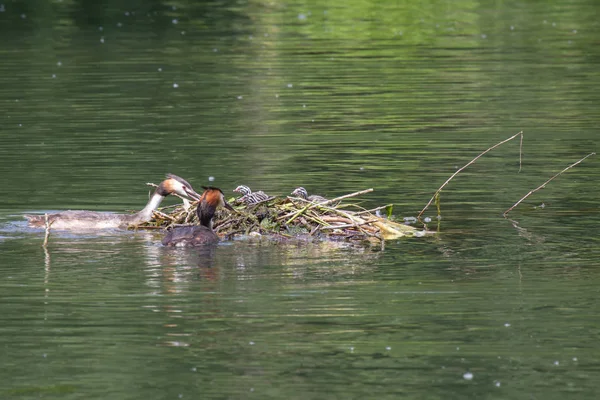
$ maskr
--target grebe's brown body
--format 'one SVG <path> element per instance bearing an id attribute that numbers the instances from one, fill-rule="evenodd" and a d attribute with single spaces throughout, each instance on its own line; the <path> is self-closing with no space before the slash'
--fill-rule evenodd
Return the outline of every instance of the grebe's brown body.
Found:
<path id="1" fill-rule="evenodd" d="M 168 232 L 162 241 L 162 245 L 177 247 L 193 247 L 217 243 L 219 239 L 218 235 L 212 230 L 212 220 L 218 207 L 224 207 L 233 211 L 233 209 L 224 199 L 223 193 L 220 189 L 213 187 L 204 187 L 205 191 L 201 195 L 197 210 L 197 215 L 201 225 L 195 226 L 177 227 Z"/>
<path id="2" fill-rule="evenodd" d="M 51 229 L 64 230 L 85 230 L 119 228 L 126 228 L 131 225 L 135 225 L 149 221 L 152 217 L 153 212 L 160 204 L 165 197 L 174 193 L 195 200 L 199 200 L 200 196 L 187 181 L 173 174 L 167 174 L 167 178 L 159 185 L 145 207 L 140 211 L 134 214 L 122 214 L 106 212 L 101 212 L 81 210 L 70 210 L 47 215 Z M 46 219 L 45 215 L 25 215 L 31 227 L 40 227 L 42 228 L 46 226 Z"/>

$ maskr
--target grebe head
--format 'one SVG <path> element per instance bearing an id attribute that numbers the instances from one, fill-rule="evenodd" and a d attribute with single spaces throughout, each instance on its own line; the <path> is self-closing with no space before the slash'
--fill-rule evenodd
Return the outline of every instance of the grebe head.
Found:
<path id="1" fill-rule="evenodd" d="M 300 198 L 306 199 L 308 198 L 308 194 L 305 188 L 301 187 L 299 187 L 295 189 L 291 194 Z"/>
<path id="2" fill-rule="evenodd" d="M 160 184 L 157 190 L 158 193 L 163 196 L 166 196 L 174 193 L 180 196 L 190 198 L 194 200 L 199 200 L 201 196 L 197 193 L 187 181 L 180 177 L 172 174 L 167 174 L 167 178 Z"/>
<path id="3" fill-rule="evenodd" d="M 201 186 L 205 190 L 200 198 L 201 203 L 205 203 L 205 204 L 215 208 L 215 211 L 219 207 L 224 207 L 232 211 L 234 211 L 233 207 L 225 201 L 224 195 L 221 189 L 215 187 L 207 186 Z"/>
<path id="4" fill-rule="evenodd" d="M 243 195 L 247 195 L 251 194 L 251 189 L 247 186 L 244 185 L 240 185 L 233 190 L 235 192 L 240 193 Z"/>

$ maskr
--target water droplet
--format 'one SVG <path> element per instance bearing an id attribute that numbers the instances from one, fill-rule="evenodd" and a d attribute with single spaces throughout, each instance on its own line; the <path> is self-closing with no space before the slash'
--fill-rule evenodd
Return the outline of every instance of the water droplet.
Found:
<path id="1" fill-rule="evenodd" d="M 178 24 L 178 19 L 173 19 L 172 22 L 174 24 Z"/>
<path id="2" fill-rule="evenodd" d="M 298 15 L 298 19 L 301 20 L 306 20 L 307 17 L 306 14 L 301 13 L 299 14 Z"/>
<path id="3" fill-rule="evenodd" d="M 174 11 L 178 8 L 176 6 L 172 6 L 172 10 Z"/>
<path id="4" fill-rule="evenodd" d="M 500 381 L 495 381 L 494 383 L 496 387 L 500 387 L 501 385 Z"/>
<path id="5" fill-rule="evenodd" d="M 572 31 L 575 35 L 577 32 L 577 30 L 575 29 Z"/>
<path id="6" fill-rule="evenodd" d="M 159 67 L 158 70 L 158 72 L 162 72 L 162 68 Z"/>
<path id="7" fill-rule="evenodd" d="M 573 360 L 575 362 L 579 361 L 578 360 L 578 358 L 577 357 L 573 357 L 572 361 Z"/>
<path id="8" fill-rule="evenodd" d="M 306 108 L 306 104 L 302 104 L 304 105 L 301 107 Z"/>
<path id="9" fill-rule="evenodd" d="M 52 74 L 52 78 L 56 78 L 56 74 Z"/>
<path id="10" fill-rule="evenodd" d="M 42 358 L 47 358 L 47 354 L 45 353 L 44 352 L 42 356 L 44 357 Z"/>
<path id="11" fill-rule="evenodd" d="M 179 398 L 183 398 L 183 394 L 179 394 L 178 397 Z"/>
<path id="12" fill-rule="evenodd" d="M 181 35 L 185 35 L 185 31 L 181 31 Z"/>
<path id="13" fill-rule="evenodd" d="M 22 13 L 24 14 L 21 14 L 21 18 L 24 19 L 28 18 L 27 17 L 26 14 Z"/>
<path id="14" fill-rule="evenodd" d="M 103 31 L 103 27 L 101 26 L 99 26 L 98 29 L 99 31 Z"/>
<path id="15" fill-rule="evenodd" d="M 279 98 L 279 94 L 275 94 L 275 98 Z"/>
<path id="16" fill-rule="evenodd" d="M 173 88 L 177 88 L 180 86 L 176 83 L 173 83 Z"/>
<path id="17" fill-rule="evenodd" d="M 255 342 L 251 341 L 250 340 L 249 345 L 251 345 L 251 346 L 255 344 Z"/>
<path id="18" fill-rule="evenodd" d="M 58 67 L 62 66 L 62 62 L 60 61 L 58 61 L 57 64 Z"/>
<path id="19" fill-rule="evenodd" d="M 250 392 L 254 392 L 254 388 L 250 388 Z"/>
<path id="20" fill-rule="evenodd" d="M 354 347 L 351 347 L 349 348 L 350 352 L 354 352 Z"/>
<path id="21" fill-rule="evenodd" d="M 425 223 L 427 223 L 431 222 L 431 218 L 429 217 L 425 217 L 424 220 Z"/>
<path id="22" fill-rule="evenodd" d="M 509 323 L 505 323 L 504 325 L 505 327 L 509 327 L 512 325 Z"/>
<path id="23" fill-rule="evenodd" d="M 213 176 L 209 176 L 208 179 L 211 183 L 212 182 L 215 180 L 215 177 Z"/>
<path id="24" fill-rule="evenodd" d="M 484 39 L 488 38 L 487 37 L 487 35 L 485 34 L 481 34 L 481 38 Z"/>
<path id="25" fill-rule="evenodd" d="M 553 21 L 552 26 L 555 27 L 556 25 L 555 21 L 554 23 Z"/>
<path id="26" fill-rule="evenodd" d="M 238 95 L 237 98 L 239 100 L 243 99 L 243 96 L 242 95 Z"/>
<path id="27" fill-rule="evenodd" d="M 511 25 L 510 28 L 511 31 L 515 29 L 514 26 Z"/>
<path id="28" fill-rule="evenodd" d="M 128 12 L 127 10 L 124 14 L 125 16 L 129 16 L 130 14 L 129 10 Z"/>
<path id="29" fill-rule="evenodd" d="M 546 24 L 547 24 L 547 20 L 544 20 L 543 23 Z"/>
<path id="30" fill-rule="evenodd" d="M 20 124 L 18 124 L 19 127 L 23 127 L 22 126 L 21 122 Z"/>
<path id="31" fill-rule="evenodd" d="M 460 349 L 460 347 L 456 347 L 456 350 L 459 351 Z"/>
<path id="32" fill-rule="evenodd" d="M 117 25 L 118 28 L 121 28 L 122 27 L 122 23 L 120 22 L 118 22 Z"/>
<path id="33" fill-rule="evenodd" d="M 391 350 L 391 347 L 390 346 L 386 346 L 386 350 L 389 351 Z"/>
<path id="34" fill-rule="evenodd" d="M 218 52 L 218 49 L 217 48 L 213 48 L 213 52 Z"/>
<path id="35" fill-rule="evenodd" d="M 473 375 L 471 372 L 467 372 L 463 374 L 463 378 L 466 380 L 472 380 L 474 376 Z"/>
<path id="36" fill-rule="evenodd" d="M 366 169 L 364 167 L 360 167 L 359 169 L 360 171 L 364 171 Z"/>
<path id="37" fill-rule="evenodd" d="M 287 85 L 288 88 L 292 88 L 293 86 L 293 84 L 289 83 Z"/>
<path id="38" fill-rule="evenodd" d="M 196 372 L 197 370 L 197 368 L 196 367 L 192 367 L 191 370 L 192 372 Z"/>
<path id="39" fill-rule="evenodd" d="M 105 41 L 104 37 L 101 37 L 100 40 L 101 43 L 105 43 Z"/>
<path id="40" fill-rule="evenodd" d="M 559 364 L 559 361 L 554 361 L 553 365 L 554 364 L 556 366 L 560 365 Z"/>

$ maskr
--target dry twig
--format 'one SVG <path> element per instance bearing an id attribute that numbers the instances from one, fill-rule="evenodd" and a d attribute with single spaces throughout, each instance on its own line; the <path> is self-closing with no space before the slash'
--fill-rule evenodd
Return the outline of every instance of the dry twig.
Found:
<path id="1" fill-rule="evenodd" d="M 589 157 L 597 153 L 591 153 L 578 161 L 572 164 L 565 168 L 561 171 L 553 176 L 541 185 L 534 189 L 530 191 L 512 206 L 503 213 L 503 215 L 506 219 L 508 213 L 516 207 L 523 201 L 532 194 L 539 190 L 543 188 L 550 182 L 554 179 L 559 176 L 566 171 L 582 162 Z"/>

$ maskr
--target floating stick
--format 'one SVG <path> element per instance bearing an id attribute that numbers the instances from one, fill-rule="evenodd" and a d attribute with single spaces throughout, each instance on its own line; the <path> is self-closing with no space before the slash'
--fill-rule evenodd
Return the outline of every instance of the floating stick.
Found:
<path id="1" fill-rule="evenodd" d="M 511 140 L 520 135 L 521 136 L 520 147 L 520 161 L 519 172 L 521 171 L 522 153 L 522 149 L 523 131 L 522 131 L 500 142 L 484 151 L 477 156 L 468 163 L 459 169 L 449 178 L 448 178 L 434 194 L 427 204 L 416 217 L 420 219 L 420 217 L 431 204 L 444 187 L 459 173 L 461 172 L 476 161 L 481 157 L 490 151 L 503 144 Z"/>
<path id="2" fill-rule="evenodd" d="M 49 218 L 47 213 L 44 214 L 45 220 L 45 235 L 44 240 L 42 245 L 45 249 L 47 247 L 50 231 L 51 222 L 50 224 L 49 219 Z"/>
<path id="3" fill-rule="evenodd" d="M 587 158 L 591 156 L 597 154 L 593 152 L 584 157 L 578 161 L 570 165 L 549 179 L 537 188 L 530 191 L 512 206 L 503 213 L 503 215 L 506 219 L 508 213 L 520 204 L 524 200 L 532 194 L 541 189 L 545 187 L 545 185 L 566 171 L 582 162 Z"/>

